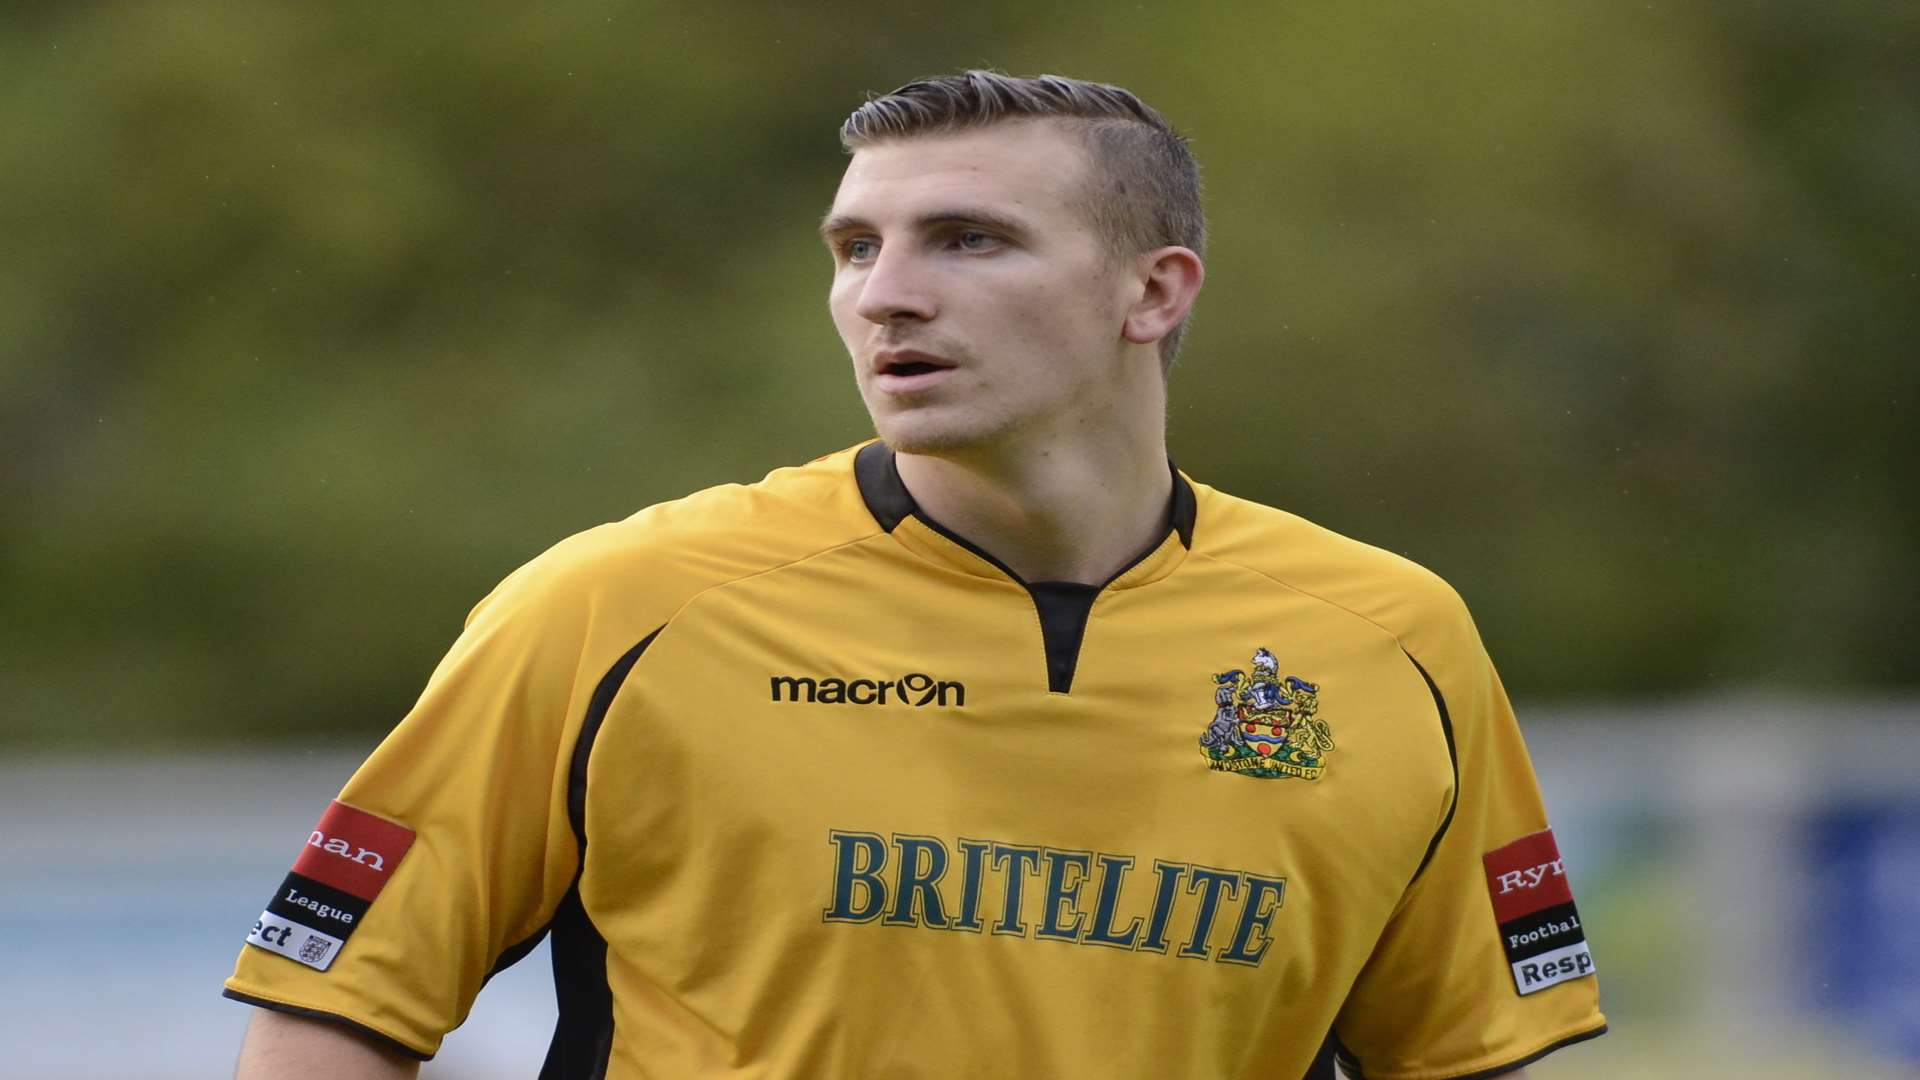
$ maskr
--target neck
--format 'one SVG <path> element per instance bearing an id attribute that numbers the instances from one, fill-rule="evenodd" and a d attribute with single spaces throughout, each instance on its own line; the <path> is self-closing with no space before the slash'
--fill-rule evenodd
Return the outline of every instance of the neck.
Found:
<path id="1" fill-rule="evenodd" d="M 916 501 L 931 517 L 993 554 L 1027 582 L 1066 581 L 1100 586 L 1162 540 L 1168 531 L 1172 481 L 1162 434 L 1148 439 L 1050 440 L 1048 445 L 1016 447 L 1002 445 L 980 452 L 936 456 L 896 454 L 900 476 Z"/>

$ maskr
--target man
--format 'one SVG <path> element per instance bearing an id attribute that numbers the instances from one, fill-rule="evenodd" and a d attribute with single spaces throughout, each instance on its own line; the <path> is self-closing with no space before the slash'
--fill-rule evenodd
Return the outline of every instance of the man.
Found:
<path id="1" fill-rule="evenodd" d="M 1441 581 L 1403 560 L 1192 482 L 1169 467 L 1164 441 L 1166 374 L 1204 274 L 1197 171 L 1182 139 L 1128 92 L 1098 84 L 972 72 L 910 84 L 857 110 L 841 131 L 852 158 L 822 231 L 835 261 L 830 307 L 881 440 L 742 486 L 713 489 L 569 539 L 511 576 L 480 605 L 416 707 L 329 807 L 244 949 L 227 994 L 258 1005 L 241 1075 L 404 1076 L 461 1020 L 485 978 L 551 932 L 560 1020 L 543 1076 L 1329 1076 L 1331 1047 L 1365 1077 L 1487 1077 L 1604 1030 L 1578 916 L 1507 701 L 1459 601 Z"/>

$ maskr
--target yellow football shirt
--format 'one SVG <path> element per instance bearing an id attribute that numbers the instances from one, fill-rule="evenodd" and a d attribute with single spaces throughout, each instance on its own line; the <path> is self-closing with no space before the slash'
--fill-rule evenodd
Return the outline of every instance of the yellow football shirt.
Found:
<path id="1" fill-rule="evenodd" d="M 226 993 L 251 1003 L 340 1019 L 425 1058 L 462 1019 L 487 976 L 552 933 L 561 1016 L 546 1077 L 1299 1077 L 1330 1035 L 1369 1080 L 1459 1077 L 1508 1067 L 1604 1030 L 1587 948 L 1519 731 L 1464 607 L 1444 582 L 1405 560 L 1176 475 L 1170 534 L 1104 587 L 1025 582 L 917 509 L 883 444 L 871 443 L 747 485 L 715 488 L 570 538 L 511 575 L 480 605 L 414 708 L 328 807 L 243 949 Z"/>

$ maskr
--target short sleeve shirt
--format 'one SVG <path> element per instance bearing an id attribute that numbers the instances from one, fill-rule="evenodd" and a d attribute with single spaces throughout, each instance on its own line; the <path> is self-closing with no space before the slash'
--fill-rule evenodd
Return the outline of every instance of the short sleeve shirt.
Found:
<path id="1" fill-rule="evenodd" d="M 870 443 L 746 485 L 715 488 L 569 539 L 513 574 L 479 605 L 417 704 L 326 809 L 245 945 L 226 993 L 256 1004 L 339 1019 L 424 1058 L 460 1023 L 487 976 L 551 934 L 561 1017 L 544 1075 L 630 1077 L 1046 1075 L 1061 1077 L 1299 1077 L 1330 1038 L 1364 1077 L 1414 1080 L 1496 1073 L 1602 1031 L 1591 956 L 1512 711 L 1462 604 L 1442 581 L 1406 560 L 1175 475 L 1168 536 L 1102 587 L 1026 581 L 920 512 L 883 444 Z"/>

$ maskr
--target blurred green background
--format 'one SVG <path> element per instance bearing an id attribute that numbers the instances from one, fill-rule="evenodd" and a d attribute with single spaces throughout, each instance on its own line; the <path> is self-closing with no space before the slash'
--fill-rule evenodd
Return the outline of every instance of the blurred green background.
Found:
<path id="1" fill-rule="evenodd" d="M 122 834 L 137 819 L 190 839 L 172 912 L 144 935 L 178 952 L 136 990 L 155 1077 L 223 1068 L 244 1017 L 211 997 L 256 896 L 347 767 L 407 709 L 470 606 L 508 571 L 565 535 L 662 499 L 840 449 L 870 432 L 824 308 L 830 265 L 813 232 L 845 164 L 833 132 L 866 93 L 967 66 L 1072 74 L 1131 86 L 1189 133 L 1206 172 L 1214 237 L 1208 286 L 1173 387 L 1172 451 L 1196 477 L 1416 558 L 1461 589 L 1521 706 L 1591 924 L 1615 1034 L 1535 1067 L 1541 1077 L 1920 1075 L 1920 1031 L 1902 1011 L 1920 989 L 1920 807 L 1910 777 L 1920 754 L 1920 424 L 1920 4 L 1800 0 L 1736 2 L 1163 5 L 985 2 L 954 4 L 72 3 L 0 7 L 0 862 L 0 943 L 24 978 L 0 1011 L 34 1045 L 92 1017 L 61 997 L 121 984 L 119 953 L 75 959 L 79 927 L 151 881 Z"/>
<path id="2" fill-rule="evenodd" d="M 1920 343 L 1920 6 L 1888 3 L 1358 5 L 1323 1 L 1283 5 L 888 4 L 80 4 L 9 7 L 0 17 L 0 661 L 8 742 L 157 744 L 382 731 L 404 711 L 470 605 L 505 573 L 563 535 L 713 482 L 748 480 L 869 434 L 823 303 L 830 266 L 812 231 L 844 164 L 833 131 L 866 92 L 968 65 L 1075 74 L 1134 87 L 1190 134 L 1206 172 L 1214 236 L 1210 281 L 1173 387 L 1175 460 L 1202 479 L 1412 556 L 1449 577 L 1468 599 L 1517 698 L 1681 695 L 1733 685 L 1819 693 L 1913 688 L 1916 660 Z"/>

